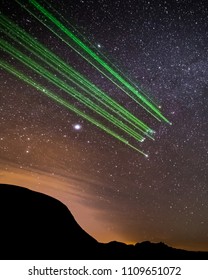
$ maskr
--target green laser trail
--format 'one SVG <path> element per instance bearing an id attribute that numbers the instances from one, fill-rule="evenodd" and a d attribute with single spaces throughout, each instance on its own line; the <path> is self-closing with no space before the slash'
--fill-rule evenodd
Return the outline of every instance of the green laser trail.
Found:
<path id="1" fill-rule="evenodd" d="M 140 135 L 135 132 L 127 126 L 103 109 L 81 94 L 73 88 L 69 86 L 64 82 L 58 78 L 41 66 L 28 57 L 18 50 L 7 43 L 7 42 L 0 39 L 0 46 L 6 51 L 26 65 L 38 73 L 49 81 L 51 82 L 71 96 L 75 98 L 80 102 L 106 119 L 125 132 L 130 136 L 141 142 L 145 139 Z"/>
<path id="2" fill-rule="evenodd" d="M 76 79 L 76 80 L 80 82 L 93 92 L 95 94 L 99 96 L 95 97 L 92 93 L 91 95 L 99 101 L 100 98 L 107 102 L 108 104 L 113 105 L 115 109 L 114 112 L 118 113 L 118 109 L 123 110 L 125 109 L 121 107 L 121 106 L 112 99 L 108 97 L 105 93 L 98 89 L 95 85 L 91 83 L 82 76 L 77 72 L 75 71 L 53 54 L 49 52 L 46 48 L 43 48 L 43 46 L 37 44 L 37 42 L 31 40 L 28 36 L 23 38 L 25 34 L 23 34 L 23 36 L 19 35 L 18 34 L 18 29 L 13 26 L 9 27 L 0 21 L 1 24 L 5 27 L 9 29 L 9 33 L 7 35 L 12 38 L 12 39 L 17 40 L 17 38 L 13 38 L 18 36 L 18 40 L 23 40 L 27 44 L 29 44 L 30 48 L 30 50 L 24 43 L 24 47 L 28 49 L 34 54 L 43 60 L 52 67 L 54 68 L 61 73 L 67 78 L 69 78 L 69 75 Z M 145 125 L 140 121 L 138 119 L 138 123 L 145 129 L 144 133 L 150 130 L 150 128 Z M 133 117 L 135 116 L 131 115 L 127 110 L 125 113 L 129 118 L 129 116 Z M 44 57 L 40 57 L 37 53 L 41 54 L 44 52 Z M 46 57 L 55 65 L 53 65 L 44 58 Z M 31 49 L 31 48 L 35 49 L 37 51 L 35 54 Z M 3 30 L 4 33 L 8 32 L 5 30 Z M 62 72 L 65 70 L 66 74 Z M 13 37 L 11 34 L 12 32 L 14 36 Z M 58 69 L 58 66 L 62 70 Z M 104 102 L 102 103 L 106 106 Z M 1 21 L 1 16 L 0 19 Z"/>
<path id="3" fill-rule="evenodd" d="M 92 61 L 85 56 L 75 48 L 67 41 L 62 38 L 64 37 L 62 37 L 45 23 L 43 20 L 41 20 L 33 13 L 25 7 L 24 8 L 31 14 L 45 26 L 53 33 L 58 37 L 67 45 L 71 48 L 77 53 L 85 60 L 101 73 L 103 75 L 107 78 L 115 85 L 119 88 L 126 94 L 130 97 L 144 109 L 149 113 L 156 119 L 159 121 L 161 121 L 158 117 L 143 105 L 138 101 L 138 99 L 131 95 L 130 95 L 128 91 L 127 91 L 120 85 L 116 82 L 109 76 L 92 62 Z M 17 1 L 18 3 L 20 2 L 18 1 Z"/>
<path id="4" fill-rule="evenodd" d="M 30 36 L 15 25 L 10 22 L 4 17 L 0 16 L 0 22 L 4 27 L 3 31 L 8 32 L 7 35 L 16 41 L 18 38 L 18 44 L 20 40 L 24 42 L 23 44 L 25 48 L 40 58 L 49 65 L 66 77 L 86 91 L 86 89 L 81 86 L 76 82 L 72 79 L 69 78 L 69 74 L 78 81 L 80 82 L 93 92 L 95 94 L 99 96 L 93 96 L 91 92 L 87 91 L 88 94 L 90 94 L 99 101 L 100 98 L 102 98 L 110 104 L 111 106 L 114 105 L 115 111 L 113 108 L 113 111 L 117 113 L 118 109 L 123 110 L 123 108 L 113 100 L 107 97 L 105 93 L 100 90 L 94 85 L 85 79 L 61 60 L 32 38 Z M 148 136 L 153 139 L 152 137 L 147 134 L 148 131 L 152 131 L 148 127 L 143 125 L 146 131 L 142 130 Z M 42 55 L 44 54 L 44 57 L 38 55 L 37 52 Z M 62 71 L 61 71 L 56 67 L 61 67 Z M 50 62 L 45 59 L 46 56 L 50 61 Z M 31 50 L 32 47 L 36 52 Z M 29 47 L 25 45 L 25 43 L 29 45 Z M 62 72 L 65 70 L 66 74 Z M 112 110 L 110 107 L 110 106 L 106 106 Z M 126 121 L 130 121 L 129 120 L 125 118 Z M 102 102 L 105 106 L 107 105 Z M 129 118 L 129 113 L 127 111 L 128 115 Z M 54 65 L 50 64 L 53 63 Z M 12 35 L 13 32 L 13 37 Z M 141 121 L 140 124 L 141 126 Z"/>
<path id="5" fill-rule="evenodd" d="M 144 109 L 149 113 L 156 119 L 159 121 L 161 121 L 157 116 L 144 106 L 133 96 L 128 93 L 122 86 L 117 83 L 109 76 L 103 71 L 99 68 L 85 56 L 75 48 L 58 33 L 56 32 L 51 28 L 42 20 L 37 17 L 37 16 L 24 6 L 17 0 L 14 0 L 20 5 L 40 22 L 45 26 L 63 42 L 77 53 L 85 60 L 101 73 L 103 75 L 107 78 L 115 85 L 119 88 L 126 94 L 130 97 Z"/>
<path id="6" fill-rule="evenodd" d="M 39 65 L 27 57 L 16 49 L 9 47 L 4 42 L 3 45 L 4 49 L 16 58 L 29 67 L 60 88 L 70 95 L 75 98 L 89 108 L 94 111 L 98 114 L 105 118 L 110 122 L 133 137 L 138 141 L 143 141 L 144 139 L 142 136 L 136 133 L 127 126 L 125 125 L 120 121 L 115 118 L 107 112 L 89 100 L 88 98 L 84 97 L 78 92 L 59 79 Z M 0 40 L 0 45 L 2 45 L 2 43 Z"/>
<path id="7" fill-rule="evenodd" d="M 157 104 L 156 101 L 145 93 L 144 89 L 143 89 L 136 84 L 136 82 L 131 80 L 127 75 L 123 73 L 120 68 L 108 58 L 108 56 L 101 52 L 99 48 L 95 45 L 92 44 L 90 40 L 83 35 L 74 25 L 64 18 L 62 14 L 58 12 L 58 10 L 53 7 L 48 1 L 44 0 L 43 0 L 50 8 L 52 10 L 68 25 L 78 34 L 80 38 L 83 38 L 85 42 L 87 42 L 90 47 L 95 49 L 97 53 L 101 56 L 118 72 L 129 82 L 130 82 L 130 84 L 134 85 L 137 90 L 139 91 L 157 107 L 160 109 L 160 105 Z"/>
<path id="8" fill-rule="evenodd" d="M 56 103 L 61 105 L 87 120 L 98 127 L 103 130 L 108 134 L 112 136 L 116 139 L 138 152 L 146 157 L 148 157 L 149 156 L 132 145 L 125 139 L 114 132 L 107 128 L 96 120 L 79 110 L 75 107 L 62 98 L 58 96 L 44 87 L 37 83 L 33 80 L 17 70 L 2 60 L 0 60 L 0 66 L 4 69 L 21 79 L 23 81 L 32 86 L 43 93 L 45 95 L 56 102 Z"/>
<path id="9" fill-rule="evenodd" d="M 40 19 L 33 13 L 23 5 L 17 0 L 15 1 L 18 3 L 26 10 L 38 20 L 45 26 L 53 33 L 71 48 L 76 52 L 84 59 L 89 63 L 101 73 L 106 77 L 119 88 L 129 96 L 143 108 L 148 112 L 155 118 L 159 121 L 161 121 L 159 117 L 154 113 L 152 112 L 139 102 L 138 99 L 129 94 L 125 89 L 113 80 L 113 79 L 100 69 L 85 56 L 81 53 L 68 42 L 65 40 L 64 40 L 62 36 L 61 36 L 51 28 L 42 20 Z M 135 89 L 135 94 L 140 96 L 142 99 L 142 95 Z M 164 118 L 170 125 L 171 123 L 160 113 L 162 117 L 160 118 Z M 67 29 L 65 28 L 66 30 L 63 31 L 65 34 Z M 159 113 L 159 110 L 158 111 Z"/>
<path id="10" fill-rule="evenodd" d="M 144 106 L 142 107 L 150 113 L 150 110 L 154 111 L 152 112 L 153 116 L 164 121 L 168 123 L 170 123 L 154 105 L 150 102 L 130 84 L 115 71 L 103 60 L 86 45 L 77 37 L 71 32 L 59 21 L 50 13 L 36 1 L 34 0 L 29 0 L 30 3 L 50 20 L 61 30 L 80 47 L 87 53 L 106 70 L 119 81 L 128 89 L 149 108 L 148 109 Z M 143 105 L 137 101 L 139 100 L 135 100 L 141 105 L 142 106 Z M 128 95 L 132 97 L 132 96 L 128 94 Z"/>

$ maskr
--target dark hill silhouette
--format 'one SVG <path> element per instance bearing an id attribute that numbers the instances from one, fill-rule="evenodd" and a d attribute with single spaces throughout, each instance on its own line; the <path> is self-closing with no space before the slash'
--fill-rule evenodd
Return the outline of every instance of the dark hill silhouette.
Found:
<path id="1" fill-rule="evenodd" d="M 162 243 L 151 243 L 147 241 L 133 245 L 127 245 L 123 243 L 114 241 L 106 244 L 99 243 L 79 226 L 66 206 L 58 200 L 47 195 L 16 186 L 0 184 L 0 240 L 1 244 L 0 249 L 0 259 L 75 259 L 79 260 L 84 259 L 208 259 L 208 252 L 191 252 L 172 248 Z"/>
<path id="2" fill-rule="evenodd" d="M 41 193 L 35 192 L 25 188 L 9 185 L 0 185 L 0 215 L 1 219 L 0 224 L 0 238 L 1 242 L 0 251 L 0 258 L 3 259 L 52 259 L 73 258 L 77 259 L 81 257 L 84 258 L 89 258 L 89 252 L 95 250 L 98 242 L 84 231 L 77 223 L 67 207 L 62 203 L 54 198 Z"/>

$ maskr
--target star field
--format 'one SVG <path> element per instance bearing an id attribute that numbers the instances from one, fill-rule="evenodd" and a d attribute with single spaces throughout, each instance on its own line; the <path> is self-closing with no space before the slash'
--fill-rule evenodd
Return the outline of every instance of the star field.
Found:
<path id="1" fill-rule="evenodd" d="M 87 0 L 55 1 L 51 0 L 47 2 L 73 25 L 101 52 L 146 93 L 152 100 L 158 104 L 166 117 L 172 122 L 171 126 L 155 120 L 131 99 L 122 93 L 103 76 L 85 62 L 74 52 L 67 47 L 63 42 L 31 16 L 14 1 L 3 1 L 2 13 L 19 25 L 51 50 L 101 88 L 136 116 L 142 119 L 155 130 L 155 141 L 148 139 L 136 145 L 147 153 L 149 158 L 144 157 L 79 116 L 54 102 L 16 77 L 1 68 L 0 99 L 0 119 L 1 123 L 0 140 L 0 182 L 17 184 L 50 194 L 60 199 L 69 207 L 76 219 L 85 230 L 98 240 L 104 242 L 115 240 L 132 243 L 148 240 L 155 242 L 164 242 L 175 247 L 194 250 L 208 250 L 208 132 L 208 4 L 204 0 L 194 1 L 149 1 L 145 0 L 139 1 L 130 0 L 124 1 Z M 14 65 L 18 65 L 28 76 L 36 78 L 49 88 L 57 90 L 54 86 L 47 83 L 39 76 L 13 60 L 7 53 L 1 51 L 1 58 Z M 72 101 L 82 110 L 87 112 L 86 108 L 77 101 Z M 7 36 L 1 31 L 1 38 Z"/>

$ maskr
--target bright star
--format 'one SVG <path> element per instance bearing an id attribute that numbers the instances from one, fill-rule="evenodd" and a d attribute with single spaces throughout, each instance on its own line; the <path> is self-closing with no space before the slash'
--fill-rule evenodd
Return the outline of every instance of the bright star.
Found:
<path id="1" fill-rule="evenodd" d="M 79 130 L 83 127 L 79 124 L 74 124 L 73 127 L 75 130 Z"/>

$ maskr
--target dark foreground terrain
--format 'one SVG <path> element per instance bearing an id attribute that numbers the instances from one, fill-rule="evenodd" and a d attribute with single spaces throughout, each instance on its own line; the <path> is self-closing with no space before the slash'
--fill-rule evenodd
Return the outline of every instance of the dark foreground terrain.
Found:
<path id="1" fill-rule="evenodd" d="M 150 259 L 165 259 L 169 260 L 178 259 L 208 259 L 208 252 L 193 252 L 171 248 L 163 243 L 151 243 L 147 241 L 133 245 L 128 245 L 115 241 L 105 244 L 98 242 L 88 234 L 79 226 L 66 206 L 59 201 L 49 196 L 20 187 L 16 186 L 0 184 L 0 259 L 75 259 L 79 260 L 84 259 L 141 259 L 145 260 Z"/>

